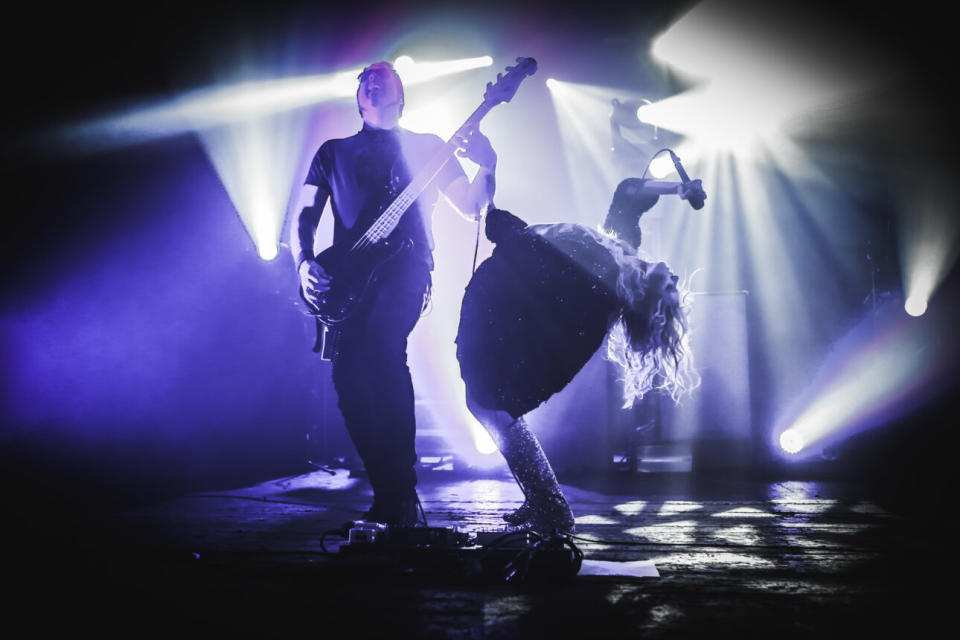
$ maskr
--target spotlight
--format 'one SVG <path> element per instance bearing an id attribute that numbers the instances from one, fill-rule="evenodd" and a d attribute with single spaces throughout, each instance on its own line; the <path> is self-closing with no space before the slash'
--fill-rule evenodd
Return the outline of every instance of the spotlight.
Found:
<path id="1" fill-rule="evenodd" d="M 952 215 L 953 205 L 957 200 L 956 188 L 945 175 L 922 178 L 915 186 L 923 194 L 914 200 L 909 200 L 905 193 L 902 211 L 909 216 L 909 224 L 903 225 L 899 237 L 903 295 L 905 299 L 904 308 L 907 314 L 916 317 L 924 314 L 930 300 L 941 285 L 960 254 L 960 224 L 957 217 Z"/>
<path id="2" fill-rule="evenodd" d="M 907 298 L 904 305 L 905 311 L 910 315 L 914 317 L 918 317 L 924 314 L 927 309 L 927 302 L 918 296 L 914 295 Z"/>
<path id="3" fill-rule="evenodd" d="M 276 244 L 269 245 L 257 246 L 258 253 L 261 258 L 266 261 L 270 261 L 276 258 L 278 254 L 278 249 Z"/>
<path id="4" fill-rule="evenodd" d="M 480 425 L 474 425 L 473 434 L 475 447 L 480 454 L 486 455 L 490 455 L 497 452 L 498 448 L 494 441 L 487 431 Z"/>
<path id="5" fill-rule="evenodd" d="M 410 85 L 430 81 L 440 77 L 475 69 L 489 67 L 494 63 L 491 56 L 482 56 L 471 58 L 429 62 L 415 62 L 411 56 L 402 55 L 394 60 L 394 67 L 406 87 Z"/>
<path id="6" fill-rule="evenodd" d="M 777 422 L 786 426 L 779 438 L 780 449 L 795 455 L 834 445 L 856 434 L 896 419 L 935 397 L 951 379 L 950 371 L 956 360 L 957 347 L 944 337 L 954 334 L 953 326 L 934 315 L 922 323 L 905 316 L 900 303 L 892 302 L 865 313 L 861 321 L 844 336 L 833 342 L 818 371 Z"/>
<path id="7" fill-rule="evenodd" d="M 803 23 L 788 11 L 764 11 L 751 7 L 744 12 L 724 2 L 699 2 L 652 41 L 650 52 L 654 58 L 696 80 L 690 89 L 641 108 L 640 120 L 697 140 L 699 144 L 754 157 L 763 157 L 764 148 L 819 122 L 819 118 L 810 116 L 831 105 L 840 104 L 875 80 L 859 66 L 855 55 L 839 58 L 825 55 L 826 44 L 837 40 L 837 34 L 815 38 L 805 35 Z M 774 46 L 778 55 L 768 55 Z"/>
<path id="8" fill-rule="evenodd" d="M 780 434 L 779 442 L 782 449 L 788 453 L 795 454 L 799 452 L 806 446 L 803 437 L 795 430 L 789 429 Z"/>
<path id="9" fill-rule="evenodd" d="M 629 140 L 622 134 L 620 125 L 613 119 L 613 101 L 636 100 L 639 96 L 624 96 L 621 89 L 561 81 L 551 77 L 546 84 L 556 114 L 564 160 L 569 175 L 577 177 L 572 182 L 574 199 L 573 208 L 585 216 L 595 211 L 598 202 L 608 201 L 618 181 L 616 177 L 627 171 L 631 175 L 638 175 L 648 160 L 651 150 L 647 149 L 649 125 L 642 125 L 640 129 L 623 130 L 631 135 Z M 633 115 L 628 107 L 622 110 L 628 121 Z"/>
<path id="10" fill-rule="evenodd" d="M 407 55 L 402 55 L 395 59 L 393 66 L 399 74 L 406 74 L 412 69 L 415 63 L 413 58 Z"/>

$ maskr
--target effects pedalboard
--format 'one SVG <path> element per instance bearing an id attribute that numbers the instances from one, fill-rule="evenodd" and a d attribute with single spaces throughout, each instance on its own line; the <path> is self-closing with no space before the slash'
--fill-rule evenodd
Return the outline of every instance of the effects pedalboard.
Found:
<path id="1" fill-rule="evenodd" d="M 530 530 L 512 528 L 500 530 L 469 533 L 450 527 L 410 526 L 390 526 L 376 522 L 355 521 L 344 525 L 337 533 L 347 539 L 339 546 L 339 555 L 346 559 L 399 566 L 407 570 L 437 570 L 447 573 L 451 572 L 470 577 L 485 577 L 508 581 L 516 580 L 554 579 L 573 576 L 580 570 L 582 554 L 572 540 L 563 534 L 541 535 Z"/>

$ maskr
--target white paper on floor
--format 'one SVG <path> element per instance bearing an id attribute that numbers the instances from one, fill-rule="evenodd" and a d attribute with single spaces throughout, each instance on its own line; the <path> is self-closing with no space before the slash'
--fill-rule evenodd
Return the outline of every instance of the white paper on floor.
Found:
<path id="1" fill-rule="evenodd" d="M 637 577 L 659 577 L 659 573 L 653 561 L 649 560 L 639 560 L 626 562 L 583 559 L 580 570 L 578 575 L 603 575 Z"/>

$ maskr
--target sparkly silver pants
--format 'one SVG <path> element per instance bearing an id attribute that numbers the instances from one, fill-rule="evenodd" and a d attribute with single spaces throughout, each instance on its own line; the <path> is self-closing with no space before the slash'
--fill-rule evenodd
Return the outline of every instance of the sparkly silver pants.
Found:
<path id="1" fill-rule="evenodd" d="M 555 530 L 572 531 L 574 524 L 573 514 L 562 492 L 553 470 L 538 440 L 522 417 L 509 425 L 493 430 L 492 435 L 526 498 L 525 507 L 531 514 L 525 524 L 534 528 L 549 531 Z"/>

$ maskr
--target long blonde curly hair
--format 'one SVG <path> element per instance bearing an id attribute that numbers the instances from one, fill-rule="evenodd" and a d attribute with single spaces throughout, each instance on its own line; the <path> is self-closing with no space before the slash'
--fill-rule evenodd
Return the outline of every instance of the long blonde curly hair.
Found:
<path id="1" fill-rule="evenodd" d="M 639 258 L 635 247 L 600 230 L 598 234 L 619 266 L 617 281 L 617 295 L 622 305 L 620 316 L 615 320 L 607 338 L 606 358 L 618 364 L 622 374 L 624 409 L 631 406 L 651 391 L 663 391 L 678 405 L 683 395 L 692 391 L 700 385 L 700 378 L 693 366 L 693 356 L 689 346 L 688 319 L 693 299 L 686 282 L 676 284 L 678 294 L 676 299 L 665 298 L 651 284 L 649 274 L 655 264 Z"/>

